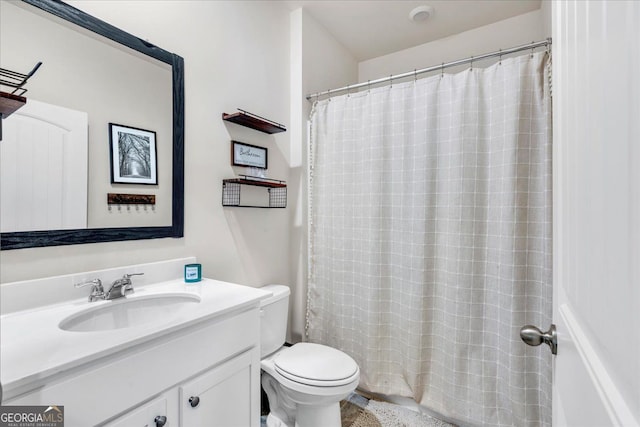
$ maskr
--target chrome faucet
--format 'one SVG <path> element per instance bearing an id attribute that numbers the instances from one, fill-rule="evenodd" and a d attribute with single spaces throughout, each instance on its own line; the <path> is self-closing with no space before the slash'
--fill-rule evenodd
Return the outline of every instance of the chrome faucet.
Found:
<path id="1" fill-rule="evenodd" d="M 138 275 L 142 275 L 145 273 L 135 273 L 133 274 L 126 274 L 121 278 L 114 281 L 111 286 L 109 290 L 105 293 L 104 299 L 109 300 L 120 298 L 130 294 L 134 293 L 133 285 L 130 277 Z"/>
<path id="2" fill-rule="evenodd" d="M 79 288 L 92 285 L 91 292 L 88 298 L 88 301 L 91 302 L 101 299 L 105 299 L 105 295 L 101 280 L 97 278 L 87 282 L 78 283 L 74 285 L 75 288 Z"/>

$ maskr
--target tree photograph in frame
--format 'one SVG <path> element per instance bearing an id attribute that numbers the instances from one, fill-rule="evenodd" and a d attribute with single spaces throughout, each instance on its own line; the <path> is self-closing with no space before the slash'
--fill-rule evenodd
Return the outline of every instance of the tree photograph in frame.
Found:
<path id="1" fill-rule="evenodd" d="M 111 178 L 112 183 L 140 184 L 157 185 L 157 177 L 156 132 L 117 124 L 109 123 L 110 144 Z"/>

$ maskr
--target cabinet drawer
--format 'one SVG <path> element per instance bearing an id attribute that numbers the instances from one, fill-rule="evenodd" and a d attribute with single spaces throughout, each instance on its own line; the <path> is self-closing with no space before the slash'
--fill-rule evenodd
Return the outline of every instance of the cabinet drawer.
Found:
<path id="1" fill-rule="evenodd" d="M 167 417 L 167 397 L 160 397 L 131 411 L 125 415 L 112 422 L 105 424 L 104 427 L 156 427 L 157 425 L 155 421 L 158 417 Z M 170 427 L 177 426 L 177 423 L 167 419 L 163 427 Z"/>

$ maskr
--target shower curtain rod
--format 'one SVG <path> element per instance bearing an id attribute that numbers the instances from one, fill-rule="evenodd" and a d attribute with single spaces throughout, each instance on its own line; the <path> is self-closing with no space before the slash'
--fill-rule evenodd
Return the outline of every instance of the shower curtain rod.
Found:
<path id="1" fill-rule="evenodd" d="M 547 38 L 546 40 L 538 41 L 504 50 L 484 54 L 446 63 L 439 65 L 404 73 L 356 84 L 307 95 L 306 99 L 310 101 L 314 98 L 318 98 L 321 96 L 325 96 L 361 88 L 413 76 L 420 74 L 438 70 L 443 70 L 447 68 L 489 58 L 495 57 L 499 57 L 517 52 L 531 49 L 532 50 L 539 47 L 546 47 L 552 44 L 552 38 Z"/>

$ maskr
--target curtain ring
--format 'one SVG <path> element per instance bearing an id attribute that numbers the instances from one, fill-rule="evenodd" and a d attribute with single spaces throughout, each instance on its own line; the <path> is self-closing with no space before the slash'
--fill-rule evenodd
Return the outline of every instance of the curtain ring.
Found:
<path id="1" fill-rule="evenodd" d="M 370 80 L 367 81 L 367 86 L 368 90 L 367 93 L 370 93 Z"/>
<path id="2" fill-rule="evenodd" d="M 499 65 L 503 64 L 502 63 L 502 53 L 500 48 L 499 50 Z"/>
<path id="3" fill-rule="evenodd" d="M 394 87 L 393 86 L 393 75 L 390 75 L 389 80 L 390 78 L 390 88 Z"/>
<path id="4" fill-rule="evenodd" d="M 534 54 L 534 47 L 532 47 L 531 50 L 531 58 L 533 58 Z M 534 43 L 533 40 L 532 43 Z"/>
<path id="5" fill-rule="evenodd" d="M 350 85 L 347 85 L 346 89 L 347 91 L 347 98 L 350 98 Z"/>
<path id="6" fill-rule="evenodd" d="M 470 67 L 469 71 L 472 71 L 473 69 L 473 62 L 474 58 L 472 55 L 470 58 Z"/>
<path id="7" fill-rule="evenodd" d="M 445 77 L 444 76 L 444 61 L 441 66 L 441 78 Z"/>
<path id="8" fill-rule="evenodd" d="M 417 82 L 417 69 L 414 69 L 414 82 Z"/>

